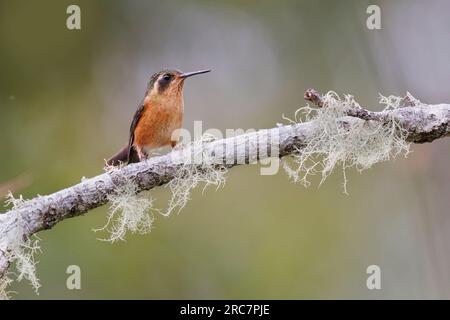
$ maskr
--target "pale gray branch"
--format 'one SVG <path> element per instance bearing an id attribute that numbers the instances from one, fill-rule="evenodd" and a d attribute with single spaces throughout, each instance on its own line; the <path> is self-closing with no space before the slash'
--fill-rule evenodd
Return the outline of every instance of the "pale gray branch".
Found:
<path id="1" fill-rule="evenodd" d="M 23 237 L 27 238 L 42 230 L 49 229 L 62 220 L 84 214 L 90 210 L 107 203 L 108 195 L 112 194 L 123 182 L 125 178 L 134 180 L 138 187 L 138 192 L 151 189 L 169 182 L 174 176 L 181 163 L 174 161 L 183 150 L 176 150 L 166 155 L 155 157 L 143 162 L 129 165 L 109 173 L 105 173 L 89 179 L 85 179 L 75 185 L 46 196 L 40 196 L 25 202 L 17 208 L 0 215 L 0 226 L 12 228 L 20 217 L 23 228 Z M 249 163 L 272 156 L 283 157 L 300 151 L 308 142 L 316 130 L 315 121 L 303 123 L 293 124 L 241 135 L 231 138 L 209 142 L 199 147 L 218 163 L 226 163 L 228 168 L 238 164 L 236 159 L 245 159 L 245 163 Z M 400 123 L 407 133 L 407 140 L 416 143 L 430 142 L 443 137 L 450 135 L 450 104 L 429 105 L 421 104 L 419 105 L 410 105 L 394 110 L 379 112 L 372 112 L 364 109 L 356 110 L 348 116 L 339 120 L 343 125 L 347 125 L 354 121 L 386 121 L 393 118 Z M 0 236 L 0 276 L 4 274 L 9 266 L 9 262 L 5 254 L 9 249 L 8 237 Z M 266 150 L 279 150 L 279 154 L 271 154 Z M 306 100 L 314 101 L 305 95 Z"/>

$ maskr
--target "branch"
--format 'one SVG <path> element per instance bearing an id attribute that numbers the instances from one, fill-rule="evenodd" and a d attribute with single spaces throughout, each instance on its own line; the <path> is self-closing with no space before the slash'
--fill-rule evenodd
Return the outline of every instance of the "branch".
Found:
<path id="1" fill-rule="evenodd" d="M 122 167 L 89 179 L 84 179 L 78 184 L 46 196 L 40 196 L 16 205 L 13 209 L 0 216 L 0 228 L 5 234 L 0 234 L 0 278 L 6 274 L 10 261 L 8 253 L 11 248 L 10 238 L 4 235 L 15 227 L 19 221 L 21 225 L 21 238 L 26 239 L 37 232 L 51 228 L 60 221 L 81 215 L 108 202 L 108 197 L 122 186 L 125 180 L 135 181 L 137 193 L 166 184 L 176 177 L 179 169 L 183 164 L 176 159 L 183 159 L 184 149 L 178 149 L 166 155 L 151 158 L 146 161 Z M 297 123 L 245 134 L 230 138 L 208 142 L 194 147 L 201 150 L 192 150 L 205 153 L 219 166 L 230 168 L 239 164 L 247 164 L 271 157 L 282 157 L 300 152 L 317 132 L 317 123 L 313 121 Z M 450 104 L 426 105 L 414 100 L 404 99 L 404 107 L 380 112 L 373 112 L 359 106 L 346 111 L 347 116 L 336 120 L 344 127 L 348 127 L 357 122 L 365 121 L 388 122 L 394 119 L 406 132 L 406 141 L 416 143 L 430 142 L 450 135 Z M 310 89 L 305 94 L 305 99 L 322 108 L 328 107 L 316 91 Z M 194 164 L 198 170 L 202 170 L 202 164 Z"/>

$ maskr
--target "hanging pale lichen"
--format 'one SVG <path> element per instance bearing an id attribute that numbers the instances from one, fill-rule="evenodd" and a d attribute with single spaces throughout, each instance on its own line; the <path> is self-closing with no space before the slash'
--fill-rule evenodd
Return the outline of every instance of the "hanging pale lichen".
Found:
<path id="1" fill-rule="evenodd" d="M 187 203 L 190 199 L 192 190 L 200 184 L 204 184 L 204 189 L 212 184 L 218 187 L 224 184 L 226 171 L 225 166 L 215 163 L 215 159 L 206 152 L 203 147 L 204 143 L 212 141 L 212 137 L 208 135 L 199 140 L 184 146 L 177 147 L 177 152 L 173 153 L 172 161 L 178 164 L 177 169 L 172 179 L 166 186 L 170 189 L 171 195 L 166 209 L 162 210 L 153 207 L 153 200 L 148 193 L 137 194 L 138 187 L 134 181 L 120 174 L 120 170 L 116 167 L 108 166 L 106 169 L 109 174 L 116 175 L 117 179 L 120 183 L 114 192 L 107 197 L 110 204 L 110 208 L 105 226 L 93 231 L 100 231 L 105 230 L 109 232 L 109 237 L 101 240 L 114 242 L 118 240 L 125 240 L 126 232 L 145 234 L 150 231 L 154 218 L 152 212 L 156 212 L 166 216 L 170 215 L 175 209 L 181 210 Z"/>
<path id="2" fill-rule="evenodd" d="M 171 195 L 167 208 L 161 213 L 167 217 L 176 209 L 179 211 L 184 208 L 187 203 L 190 199 L 192 190 L 200 184 L 204 184 L 203 191 L 209 186 L 214 185 L 217 189 L 225 184 L 225 176 L 227 172 L 226 166 L 221 163 L 205 150 L 204 145 L 205 143 L 213 141 L 215 137 L 205 134 L 202 138 L 188 145 L 179 147 L 183 152 L 175 153 L 177 157 L 173 159 L 179 166 L 172 180 L 165 186 L 170 189 Z"/>
<path id="3" fill-rule="evenodd" d="M 18 211 L 15 211 L 7 216 L 2 216 L 2 222 L 0 226 L 1 241 L 7 245 L 1 247 L 6 248 L 3 253 L 9 263 L 14 264 L 16 269 L 15 273 L 10 272 L 4 275 L 0 280 L 0 298 L 7 299 L 10 295 L 6 288 L 11 281 L 11 277 L 15 276 L 18 281 L 25 279 L 29 281 L 37 295 L 40 287 L 41 286 L 36 274 L 36 269 L 35 252 L 40 251 L 39 240 L 35 235 L 33 238 L 25 238 L 24 226 L 24 222 Z M 12 211 L 21 208 L 25 202 L 21 195 L 17 200 L 10 192 L 7 197 L 6 204 L 12 206 Z"/>
<path id="4" fill-rule="evenodd" d="M 93 231 L 100 231 L 105 230 L 109 232 L 109 238 L 100 240 L 115 242 L 119 240 L 125 240 L 126 232 L 145 234 L 150 231 L 154 219 L 151 213 L 153 205 L 153 199 L 147 194 L 143 193 L 137 194 L 138 188 L 134 181 L 122 175 L 120 184 L 112 194 L 108 195 L 108 200 L 110 207 L 107 218 L 107 223 L 102 227 Z M 116 174 L 120 175 L 118 168 L 108 166 L 107 171 L 111 174 Z"/>
<path id="5" fill-rule="evenodd" d="M 300 108 L 295 114 L 294 120 L 286 119 L 293 123 L 306 122 L 314 122 L 315 126 L 314 134 L 304 147 L 293 155 L 283 160 L 283 167 L 293 181 L 301 183 L 305 186 L 309 186 L 308 176 L 321 174 L 321 183 L 332 173 L 337 166 L 342 167 L 344 178 L 344 192 L 347 193 L 347 184 L 346 169 L 354 167 L 359 171 L 365 170 L 377 163 L 388 160 L 401 154 L 408 155 L 410 144 L 406 142 L 406 133 L 393 117 L 385 122 L 374 121 L 351 118 L 351 121 L 346 121 L 349 109 L 361 108 L 351 95 L 345 95 L 342 100 L 335 92 L 328 92 L 322 99 L 323 106 L 319 108 L 313 108 L 309 106 Z M 403 106 L 403 98 L 393 96 L 385 97 L 380 95 L 380 102 L 384 107 L 384 111 L 395 109 Z"/>

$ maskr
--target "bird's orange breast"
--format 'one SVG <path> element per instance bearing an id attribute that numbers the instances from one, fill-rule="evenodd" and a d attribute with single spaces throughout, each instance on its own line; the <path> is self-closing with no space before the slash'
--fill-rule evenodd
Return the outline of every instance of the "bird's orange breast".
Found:
<path id="1" fill-rule="evenodd" d="M 169 145 L 173 145 L 172 141 L 178 141 L 178 136 L 174 135 L 174 131 L 181 128 L 183 116 L 183 100 L 174 102 L 167 101 L 163 104 L 155 102 L 144 101 L 144 110 L 134 132 L 134 145 L 147 148 L 158 148 Z"/>

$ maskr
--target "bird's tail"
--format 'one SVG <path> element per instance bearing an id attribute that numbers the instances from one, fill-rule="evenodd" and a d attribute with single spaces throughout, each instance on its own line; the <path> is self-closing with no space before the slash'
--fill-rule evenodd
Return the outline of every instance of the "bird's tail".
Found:
<path id="1" fill-rule="evenodd" d="M 127 164 L 128 162 L 128 157 L 129 149 L 128 145 L 126 145 L 116 153 L 116 154 L 106 161 L 107 165 L 112 166 L 117 166 L 121 164 Z"/>

